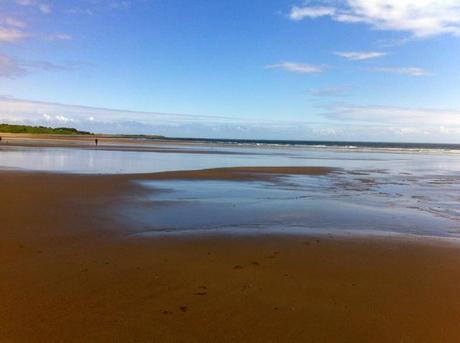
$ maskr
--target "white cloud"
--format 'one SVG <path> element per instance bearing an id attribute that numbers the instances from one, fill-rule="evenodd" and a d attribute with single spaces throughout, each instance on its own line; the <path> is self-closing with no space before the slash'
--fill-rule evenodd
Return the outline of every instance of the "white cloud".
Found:
<path id="1" fill-rule="evenodd" d="M 7 18 L 0 19 L 0 23 L 6 26 L 19 28 L 23 28 L 27 26 L 25 22 L 22 21 L 12 17 L 5 17 Z"/>
<path id="2" fill-rule="evenodd" d="M 342 128 L 323 127 L 319 127 L 317 128 L 312 128 L 312 132 L 320 136 L 333 137 L 337 136 L 344 131 L 343 130 Z"/>
<path id="3" fill-rule="evenodd" d="M 55 118 L 57 121 L 66 123 L 68 122 L 72 122 L 76 121 L 72 119 L 65 116 L 60 115 L 56 115 L 58 116 L 55 116 Z"/>
<path id="4" fill-rule="evenodd" d="M 46 33 L 40 33 L 24 32 L 23 29 L 27 26 L 25 22 L 12 17 L 0 17 L 0 43 L 11 43 L 28 38 L 36 37 L 49 40 L 72 40 L 72 36 L 68 34 L 59 32 L 50 34 Z M 29 0 L 22 0 L 24 6 L 30 6 Z"/>
<path id="5" fill-rule="evenodd" d="M 8 43 L 12 43 L 28 38 L 37 37 L 48 40 L 53 41 L 61 40 L 66 41 L 74 39 L 71 35 L 63 33 L 48 34 L 40 33 L 34 33 L 26 32 L 19 30 L 15 28 L 8 28 L 0 26 L 0 42 Z"/>
<path id="6" fill-rule="evenodd" d="M 460 135 L 460 128 L 458 127 L 450 127 L 440 126 L 439 129 L 439 133 L 443 135 Z"/>
<path id="7" fill-rule="evenodd" d="M 22 76 L 32 72 L 43 71 L 69 71 L 78 69 L 84 67 L 90 66 L 90 64 L 82 62 L 75 62 L 69 61 L 59 64 L 47 61 L 25 61 L 18 58 L 6 55 L 0 54 L 0 78 L 4 77 L 8 78 L 12 78 Z"/>
<path id="8" fill-rule="evenodd" d="M 276 135 L 282 126 L 277 123 L 262 123 L 258 120 L 254 120 L 220 116 L 208 116 L 174 113 L 144 112 L 91 107 L 25 100 L 6 97 L 0 97 L 0 122 L 20 123 L 34 125 L 60 126 L 64 124 L 83 130 L 88 130 L 94 132 L 117 133 L 127 133 L 160 134 L 172 136 L 189 136 L 202 137 L 206 136 L 223 137 L 239 137 L 243 138 L 262 137 L 263 133 L 271 132 Z M 297 129 L 297 125 L 291 124 L 287 127 Z M 246 129 L 243 133 L 240 128 Z"/>
<path id="9" fill-rule="evenodd" d="M 121 0 L 115 1 L 113 0 L 109 2 L 109 7 L 115 9 L 126 9 L 130 8 L 134 5 L 136 1 L 130 0 Z"/>
<path id="10" fill-rule="evenodd" d="M 62 115 L 51 115 L 47 113 L 43 113 L 41 117 L 42 118 L 41 122 L 39 116 L 37 117 L 38 123 L 45 121 L 46 125 L 53 126 L 59 126 L 65 124 L 75 124 L 79 123 L 79 119 L 75 119 Z"/>
<path id="11" fill-rule="evenodd" d="M 331 5 L 326 7 L 322 6 L 316 6 L 307 4 L 303 6 L 292 6 L 290 13 L 290 18 L 297 21 L 303 19 L 308 19 L 322 17 L 329 17 L 335 21 L 349 23 L 363 23 L 379 30 L 401 31 L 410 33 L 416 37 L 423 38 L 443 34 L 449 34 L 460 35 L 460 4 L 459 0 L 348 0 L 332 5 L 334 2 L 323 0 L 322 3 Z"/>
<path id="12" fill-rule="evenodd" d="M 410 124 L 420 128 L 424 126 L 430 126 L 460 127 L 460 110 L 456 109 L 437 109 L 417 108 L 403 107 L 381 106 L 361 106 L 349 104 L 342 104 L 338 105 L 329 106 L 324 116 L 332 119 L 351 122 L 372 122 L 382 124 L 390 124 L 394 125 L 401 124 L 405 125 Z"/>
<path id="13" fill-rule="evenodd" d="M 79 7 L 75 8 L 69 8 L 64 10 L 66 14 L 67 13 L 77 15 L 94 15 L 94 9 L 90 8 L 84 8 Z"/>
<path id="14" fill-rule="evenodd" d="M 460 142 L 460 110 L 400 108 L 396 107 L 374 106 L 339 105 L 329 108 L 328 113 L 323 115 L 328 118 L 327 123 L 296 120 L 262 120 L 255 118 L 241 118 L 218 116 L 203 116 L 184 114 L 127 111 L 17 99 L 0 96 L 0 122 L 17 123 L 32 125 L 62 126 L 63 124 L 87 131 L 109 133 L 157 134 L 180 137 L 242 138 L 269 139 L 297 139 L 324 140 L 333 139 L 337 140 L 396 141 Z"/>
<path id="15" fill-rule="evenodd" d="M 82 0 L 74 5 L 76 7 L 70 7 L 64 10 L 67 13 L 79 15 L 95 15 L 99 13 L 105 12 L 108 10 L 118 11 L 116 10 L 128 10 L 135 7 L 150 5 L 153 0 Z"/>
<path id="16" fill-rule="evenodd" d="M 34 7 L 36 8 L 44 14 L 48 14 L 51 13 L 52 9 L 51 5 L 50 4 L 46 2 L 42 2 L 37 0 L 16 0 L 17 5 Z"/>
<path id="17" fill-rule="evenodd" d="M 385 52 L 371 51 L 354 51 L 352 52 L 335 52 L 334 54 L 338 56 L 343 57 L 349 60 L 358 61 L 372 59 L 385 56 L 389 54 Z"/>
<path id="18" fill-rule="evenodd" d="M 45 38 L 52 41 L 60 40 L 69 41 L 67 40 L 72 40 L 73 38 L 71 35 L 63 33 L 54 33 L 56 34 L 51 34 L 43 35 L 44 37 Z"/>
<path id="19" fill-rule="evenodd" d="M 293 20 L 301 20 L 305 18 L 315 18 L 325 16 L 331 16 L 335 15 L 336 12 L 335 8 L 329 7 L 320 7 L 322 6 L 314 7 L 303 7 L 293 6 L 290 13 L 290 18 Z"/>
<path id="20" fill-rule="evenodd" d="M 330 97 L 343 96 L 348 94 L 350 90 L 350 86 L 327 86 L 329 87 L 315 88 L 311 88 L 306 91 L 310 95 L 320 97 Z"/>
<path id="21" fill-rule="evenodd" d="M 0 42 L 12 43 L 29 37 L 31 35 L 29 34 L 13 28 L 8 28 L 0 27 Z"/>
<path id="22" fill-rule="evenodd" d="M 48 4 L 39 4 L 38 7 L 39 9 L 42 13 L 47 14 L 51 13 L 51 6 Z"/>
<path id="23" fill-rule="evenodd" d="M 283 63 L 269 65 L 265 66 L 265 68 L 270 69 L 281 69 L 290 72 L 299 73 L 301 74 L 320 73 L 324 71 L 324 66 L 313 65 L 309 64 L 292 62 L 281 62 Z"/>
<path id="24" fill-rule="evenodd" d="M 430 76 L 434 75 L 434 74 L 422 68 L 414 67 L 379 67 L 375 68 L 371 68 L 367 70 L 374 72 L 391 73 L 405 75 L 418 77 L 423 76 Z"/>
<path id="25" fill-rule="evenodd" d="M 208 121 L 231 121 L 232 118 L 221 116 L 205 116 L 175 113 L 145 112 L 139 111 L 112 109 L 74 105 L 18 99 L 10 97 L 0 96 L 0 114 L 21 115 L 27 118 L 55 118 L 60 117 L 61 121 L 65 118 L 70 118 L 81 121 L 101 121 L 124 120 L 129 117 L 132 120 L 164 121 L 170 123 L 187 121 L 189 122 L 210 120 Z M 44 117 L 45 114 L 50 117 Z"/>

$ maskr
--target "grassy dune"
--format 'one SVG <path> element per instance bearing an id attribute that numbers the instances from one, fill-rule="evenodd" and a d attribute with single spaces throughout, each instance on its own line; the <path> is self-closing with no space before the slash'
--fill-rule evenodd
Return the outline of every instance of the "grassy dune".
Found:
<path id="1" fill-rule="evenodd" d="M 72 128 L 61 127 L 59 128 L 55 128 L 40 126 L 16 125 L 4 124 L 0 124 L 0 133 L 15 133 L 38 134 L 48 134 L 71 135 L 91 135 L 92 133 L 84 131 L 80 131 L 76 129 Z"/>

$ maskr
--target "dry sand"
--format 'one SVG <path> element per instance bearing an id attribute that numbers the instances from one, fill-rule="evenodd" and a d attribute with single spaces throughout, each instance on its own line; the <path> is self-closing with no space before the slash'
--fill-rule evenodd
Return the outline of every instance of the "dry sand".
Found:
<path id="1" fill-rule="evenodd" d="M 247 179 L 274 177 L 279 173 L 295 173 L 328 172 L 324 170 L 219 169 L 187 174 L 164 173 L 156 176 L 93 176 L 6 172 L 0 174 L 0 342 L 418 342 L 460 342 L 460 249 L 454 246 L 417 243 L 394 239 L 362 239 L 346 240 L 337 238 L 294 236 L 223 237 L 219 236 L 160 238 L 137 238 L 127 234 L 137 227 L 127 227 L 118 220 L 117 206 L 134 199 L 143 189 L 131 180 L 143 178 L 212 178 Z"/>

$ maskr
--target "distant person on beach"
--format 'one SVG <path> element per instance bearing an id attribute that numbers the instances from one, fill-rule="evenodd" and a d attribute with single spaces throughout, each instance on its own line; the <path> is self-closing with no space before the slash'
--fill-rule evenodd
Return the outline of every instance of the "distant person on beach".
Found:
<path id="1" fill-rule="evenodd" d="M 95 139 L 95 144 L 97 147 L 98 143 L 98 139 Z"/>

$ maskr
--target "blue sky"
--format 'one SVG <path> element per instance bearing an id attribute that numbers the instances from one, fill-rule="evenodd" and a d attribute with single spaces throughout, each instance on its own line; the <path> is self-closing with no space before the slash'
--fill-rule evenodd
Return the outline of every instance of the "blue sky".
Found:
<path id="1" fill-rule="evenodd" d="M 155 0 L 60 0 L 0 0 L 0 121 L 4 122 L 76 127 L 97 132 L 162 134 L 167 136 L 283 139 L 460 142 L 460 0 L 366 0 L 324 1 L 239 0 L 225 1 Z"/>

